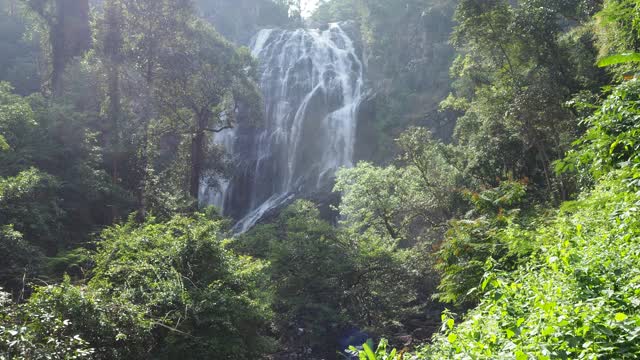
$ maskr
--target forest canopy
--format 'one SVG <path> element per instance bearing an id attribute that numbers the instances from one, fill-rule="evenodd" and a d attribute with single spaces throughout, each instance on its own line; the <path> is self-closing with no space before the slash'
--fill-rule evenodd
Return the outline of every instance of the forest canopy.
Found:
<path id="1" fill-rule="evenodd" d="M 437 359 L 634 359 L 640 357 L 640 216 L 640 105 L 638 0 L 324 0 L 307 16 L 302 1 L 260 0 L 0 0 L 0 359 Z M 275 187 L 275 180 L 238 177 L 239 169 L 266 167 L 273 153 L 254 158 L 244 156 L 272 139 L 274 154 L 281 150 L 278 135 L 249 136 L 271 126 L 268 119 L 302 100 L 303 109 L 278 120 L 307 137 L 295 142 L 289 171 L 318 151 L 326 158 L 337 152 L 334 147 L 321 148 L 320 126 L 355 134 L 347 165 L 325 176 L 330 184 L 310 193 L 291 193 L 242 233 L 236 226 L 237 215 L 203 196 L 209 191 L 223 192 L 239 178 Z M 300 48 L 268 46 L 269 41 L 284 45 L 291 34 L 326 44 L 329 71 L 309 77 L 323 82 L 309 91 L 297 71 L 316 68 L 315 43 L 300 41 Z M 357 106 L 341 109 L 343 78 L 354 79 L 363 76 Z M 290 81 L 286 100 L 273 105 L 266 100 L 272 79 Z M 332 126 L 336 108 L 357 119 L 357 127 Z M 232 152 L 219 141 L 221 134 L 240 139 Z M 302 53 L 295 67 L 282 69 L 286 55 Z M 343 55 L 353 66 L 338 69 L 331 62 Z M 296 121 L 307 110 L 316 127 Z M 301 178 L 313 183 L 317 166 Z M 313 112 L 323 106 L 331 109 L 324 118 Z M 260 61 L 263 49 L 277 62 Z M 251 194 L 242 193 L 237 202 L 251 202 Z"/>

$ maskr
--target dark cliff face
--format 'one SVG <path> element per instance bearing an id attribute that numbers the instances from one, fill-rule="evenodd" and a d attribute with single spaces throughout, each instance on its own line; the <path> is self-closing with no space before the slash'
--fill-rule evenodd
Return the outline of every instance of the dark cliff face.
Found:
<path id="1" fill-rule="evenodd" d="M 406 7 L 400 10 L 389 7 L 372 16 L 364 26 L 364 31 L 370 34 L 369 39 L 363 42 L 363 60 L 366 69 L 365 76 L 367 80 L 365 86 L 368 95 L 360 108 L 358 133 L 356 148 L 356 159 L 383 162 L 390 161 L 398 153 L 394 141 L 400 133 L 410 126 L 426 126 L 439 138 L 448 141 L 451 137 L 455 121 L 455 114 L 439 111 L 439 105 L 451 91 L 451 80 L 449 76 L 449 69 L 454 57 L 454 50 L 449 41 L 453 26 L 452 16 L 455 6 L 455 1 L 441 0 L 443 1 L 407 1 Z"/>

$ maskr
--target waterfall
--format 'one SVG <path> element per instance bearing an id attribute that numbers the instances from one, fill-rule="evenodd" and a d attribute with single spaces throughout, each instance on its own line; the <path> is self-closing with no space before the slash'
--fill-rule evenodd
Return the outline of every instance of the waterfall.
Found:
<path id="1" fill-rule="evenodd" d="M 303 29 L 291 30 L 263 29 L 253 39 L 251 49 L 259 64 L 259 79 L 264 101 L 264 122 L 256 126 L 240 123 L 238 127 L 217 134 L 214 140 L 232 155 L 236 169 L 228 182 L 222 182 L 217 189 L 201 188 L 201 200 L 222 208 L 224 214 L 238 219 L 235 231 L 243 232 L 253 226 L 266 212 L 289 201 L 298 195 L 316 191 L 330 182 L 338 168 L 352 166 L 358 107 L 362 99 L 363 83 L 363 68 L 352 41 L 339 24 L 331 24 L 325 29 Z"/>

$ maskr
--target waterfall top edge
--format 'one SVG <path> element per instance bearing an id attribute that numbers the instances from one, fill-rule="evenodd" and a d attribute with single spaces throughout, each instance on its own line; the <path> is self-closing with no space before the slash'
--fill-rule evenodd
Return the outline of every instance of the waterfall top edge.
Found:
<path id="1" fill-rule="evenodd" d="M 317 40 L 325 36 L 329 33 L 337 32 L 342 34 L 341 36 L 350 43 L 350 47 L 356 48 L 352 30 L 348 28 L 358 23 L 352 20 L 347 20 L 345 21 L 333 22 L 324 24 L 318 27 L 280 28 L 282 27 L 266 28 L 259 29 L 251 38 L 248 46 L 253 56 L 259 58 L 260 53 L 264 50 L 266 45 L 271 41 L 272 34 L 287 34 L 292 35 L 301 34 L 307 34 L 313 37 Z M 358 56 L 359 51 L 354 51 Z M 329 42 L 333 42 L 331 38 Z"/>
<path id="2" fill-rule="evenodd" d="M 320 32 L 328 30 L 337 28 L 344 32 L 343 26 L 349 26 L 353 24 L 357 24 L 355 20 L 347 20 L 343 21 L 326 23 L 321 25 L 315 26 L 292 28 L 280 27 L 266 28 L 262 28 L 257 31 L 251 38 L 249 43 L 251 48 L 253 48 L 255 43 L 256 38 L 260 36 L 260 34 L 266 31 L 271 32 L 277 31 L 294 32 L 298 31 L 311 32 Z"/>
<path id="3" fill-rule="evenodd" d="M 355 23 L 355 21 L 351 20 L 345 20 L 347 21 L 332 22 L 323 24 L 319 26 L 300 27 L 294 28 L 279 27 L 267 28 L 263 28 L 259 29 L 257 33 L 264 30 L 269 30 L 296 31 L 300 30 L 305 31 L 309 31 L 316 30 L 320 31 L 335 27 L 341 27 L 341 25 Z"/>

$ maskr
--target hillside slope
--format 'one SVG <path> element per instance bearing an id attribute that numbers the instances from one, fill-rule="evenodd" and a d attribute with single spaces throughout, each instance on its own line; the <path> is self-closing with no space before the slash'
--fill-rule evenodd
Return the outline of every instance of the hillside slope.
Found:
<path id="1" fill-rule="evenodd" d="M 464 316 L 464 320 L 456 326 L 453 314 L 443 314 L 443 328 L 432 344 L 424 347 L 417 352 L 418 359 L 631 359 L 640 356 L 640 228 L 639 147 L 637 143 L 640 88 L 638 79 L 616 87 L 595 114 L 586 121 L 591 127 L 559 168 L 576 168 L 594 175 L 597 183 L 592 190 L 584 192 L 578 200 L 565 202 L 553 217 L 534 219 L 539 225 L 535 231 L 521 231 L 514 225 L 500 233 L 505 241 L 526 241 L 535 243 L 539 248 L 532 256 L 531 260 L 514 272 L 491 271 L 491 261 L 487 262 L 487 272 L 479 290 L 485 292 L 480 304 Z"/>

